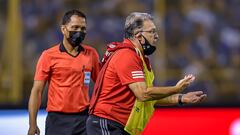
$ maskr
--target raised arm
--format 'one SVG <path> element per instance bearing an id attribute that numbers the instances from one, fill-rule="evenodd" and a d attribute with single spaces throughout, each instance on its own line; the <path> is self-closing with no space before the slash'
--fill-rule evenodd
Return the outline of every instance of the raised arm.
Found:
<path id="1" fill-rule="evenodd" d="M 176 94 L 160 99 L 156 102 L 156 104 L 162 106 L 166 106 L 180 104 L 180 105 L 183 104 L 192 104 L 201 102 L 208 96 L 201 91 L 195 91 L 193 92 L 189 92 L 185 94 Z"/>
<path id="2" fill-rule="evenodd" d="M 132 90 L 135 95 L 140 101 L 157 100 L 182 92 L 195 78 L 195 77 L 191 75 L 187 75 L 189 76 L 186 76 L 178 82 L 175 86 L 159 87 L 149 87 L 148 89 L 145 82 L 140 82 L 132 83 L 128 85 L 131 90 Z"/>

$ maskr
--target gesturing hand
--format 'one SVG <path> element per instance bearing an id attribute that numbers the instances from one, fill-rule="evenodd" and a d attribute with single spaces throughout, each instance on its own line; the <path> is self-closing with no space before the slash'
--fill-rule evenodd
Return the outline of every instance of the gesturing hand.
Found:
<path id="1" fill-rule="evenodd" d="M 184 78 L 179 81 L 178 82 L 176 85 L 177 89 L 178 87 L 178 92 L 182 92 L 185 88 L 189 86 L 191 82 L 192 83 L 195 79 L 195 76 L 194 76 L 191 74 L 184 77 Z"/>
<path id="2" fill-rule="evenodd" d="M 194 92 L 189 92 L 185 94 L 183 94 L 182 98 L 182 102 L 185 104 L 192 104 L 201 102 L 206 99 L 207 95 L 205 94 L 201 91 L 196 91 Z"/>

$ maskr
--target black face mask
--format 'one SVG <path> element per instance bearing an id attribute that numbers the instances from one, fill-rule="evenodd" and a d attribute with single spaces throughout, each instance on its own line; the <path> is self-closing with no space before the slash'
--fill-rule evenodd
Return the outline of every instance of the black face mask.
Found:
<path id="1" fill-rule="evenodd" d="M 81 44 L 84 39 L 86 34 L 87 33 L 85 33 L 81 31 L 69 31 L 69 38 L 67 38 L 68 42 L 73 46 L 71 47 L 75 47 L 80 45 L 80 42 Z"/>
<path id="2" fill-rule="evenodd" d="M 144 40 L 145 38 L 145 43 L 143 44 L 142 45 L 143 50 L 145 55 L 149 55 L 153 54 L 156 49 L 156 47 L 150 44 L 148 40 L 143 36 Z M 140 41 L 140 43 L 141 43 L 141 42 Z"/>

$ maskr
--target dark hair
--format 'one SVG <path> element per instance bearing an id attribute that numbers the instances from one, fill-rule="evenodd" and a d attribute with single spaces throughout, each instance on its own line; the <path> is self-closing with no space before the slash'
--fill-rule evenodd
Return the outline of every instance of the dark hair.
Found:
<path id="1" fill-rule="evenodd" d="M 74 9 L 72 10 L 70 10 L 65 13 L 62 19 L 62 25 L 64 25 L 70 22 L 72 16 L 75 15 L 76 15 L 85 19 L 86 19 L 86 15 L 82 12 L 78 10 Z"/>

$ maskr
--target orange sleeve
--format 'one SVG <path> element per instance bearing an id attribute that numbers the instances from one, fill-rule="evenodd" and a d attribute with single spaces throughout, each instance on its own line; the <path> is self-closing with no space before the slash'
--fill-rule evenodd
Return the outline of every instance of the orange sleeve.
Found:
<path id="1" fill-rule="evenodd" d="M 100 66 L 99 56 L 96 50 L 94 49 L 92 56 L 92 61 L 93 69 L 91 75 L 91 77 L 95 84 L 99 71 L 100 71 L 101 64 Z"/>
<path id="2" fill-rule="evenodd" d="M 39 59 L 37 64 L 35 73 L 34 80 L 48 80 L 50 71 L 50 63 L 51 63 L 49 55 L 48 55 L 45 50 L 41 55 Z"/>

